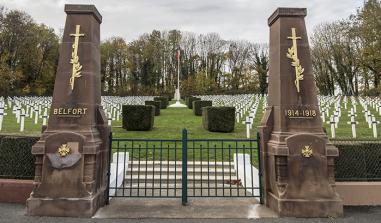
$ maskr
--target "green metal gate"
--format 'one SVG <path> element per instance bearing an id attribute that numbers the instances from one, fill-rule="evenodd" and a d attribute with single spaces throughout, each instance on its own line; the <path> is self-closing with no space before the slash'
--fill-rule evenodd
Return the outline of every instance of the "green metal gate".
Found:
<path id="1" fill-rule="evenodd" d="M 257 139 L 188 139 L 186 128 L 182 133 L 182 139 L 175 140 L 159 139 L 134 139 L 110 138 L 110 150 L 109 181 L 106 197 L 122 197 L 181 198 L 184 205 L 188 202 L 188 197 L 257 197 L 261 200 L 262 194 L 260 184 L 254 178 L 261 179 L 261 175 L 258 136 Z"/>

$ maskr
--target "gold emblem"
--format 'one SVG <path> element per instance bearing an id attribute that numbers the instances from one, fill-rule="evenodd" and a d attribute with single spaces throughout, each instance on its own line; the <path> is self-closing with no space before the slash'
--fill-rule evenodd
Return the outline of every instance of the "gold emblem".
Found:
<path id="1" fill-rule="evenodd" d="M 308 158 L 312 156 L 313 155 L 313 151 L 311 145 L 307 145 L 303 147 L 302 150 L 302 156 L 306 158 Z"/>
<path id="2" fill-rule="evenodd" d="M 297 40 L 299 40 L 302 38 L 296 36 L 296 28 L 292 28 L 292 36 L 287 38 L 292 40 L 292 47 L 288 49 L 287 57 L 291 59 L 292 60 L 291 64 L 295 69 L 295 82 L 294 82 L 298 93 L 300 93 L 300 81 L 303 80 L 303 76 L 304 68 L 301 66 L 300 61 L 298 58 L 297 47 Z"/>
<path id="3" fill-rule="evenodd" d="M 68 155 L 71 151 L 71 149 L 69 145 L 67 144 L 62 144 L 58 149 L 58 154 L 62 157 L 64 157 Z"/>
<path id="4" fill-rule="evenodd" d="M 72 91 L 74 88 L 75 79 L 81 77 L 81 74 L 82 66 L 79 61 L 78 51 L 79 39 L 81 37 L 85 36 L 85 34 L 80 34 L 80 25 L 76 25 L 76 33 L 74 34 L 70 34 L 70 36 L 75 37 L 74 40 L 74 42 L 72 46 L 73 50 L 72 53 L 72 57 L 70 61 L 71 64 L 73 65 L 72 70 L 72 75 L 69 81 L 70 86 Z"/>

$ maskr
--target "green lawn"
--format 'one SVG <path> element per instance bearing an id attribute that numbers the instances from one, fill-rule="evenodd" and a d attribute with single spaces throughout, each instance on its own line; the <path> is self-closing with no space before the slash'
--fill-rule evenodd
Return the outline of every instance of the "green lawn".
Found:
<path id="1" fill-rule="evenodd" d="M 157 139 L 181 139 L 182 133 L 182 129 L 186 128 L 188 131 L 188 137 L 197 139 L 204 138 L 214 138 L 218 139 L 227 138 L 246 138 L 246 127 L 240 123 L 236 123 L 235 131 L 231 133 L 213 133 L 206 130 L 202 127 L 202 117 L 194 115 L 192 110 L 187 108 L 169 108 L 165 109 L 162 109 L 160 116 L 155 116 L 153 131 L 127 131 L 122 128 L 122 119 L 112 122 L 112 127 L 113 137 L 122 138 Z M 5 113 L 9 113 L 5 117 L 1 134 L 24 135 L 39 136 L 41 131 L 41 124 L 42 120 L 40 118 L 38 124 L 34 124 L 34 119 L 29 118 L 25 118 L 25 129 L 23 133 L 19 132 L 19 126 L 16 122 L 15 116 L 9 108 Z M 261 117 L 257 116 L 257 120 Z M 256 132 L 253 136 L 255 136 Z"/>
<path id="2" fill-rule="evenodd" d="M 112 129 L 114 138 L 157 139 L 181 139 L 182 133 L 182 129 L 185 128 L 188 130 L 188 138 L 193 139 L 246 139 L 246 129 L 245 125 L 241 123 L 237 123 L 234 132 L 230 133 L 213 133 L 202 128 L 202 117 L 193 115 L 193 111 L 187 108 L 169 108 L 161 110 L 161 116 L 155 116 L 154 130 L 150 131 L 127 131 L 122 128 L 122 120 L 112 122 Z M 21 133 L 19 131 L 19 127 L 16 123 L 15 114 L 14 116 L 9 108 L 6 112 L 8 113 L 3 122 L 3 127 L 0 134 L 26 135 L 39 136 L 41 131 L 41 124 L 42 120 L 40 119 L 38 124 L 34 124 L 34 120 L 30 118 L 25 118 L 25 131 Z M 358 139 L 369 139 L 374 140 L 372 130 L 370 129 L 365 121 L 361 105 L 357 103 L 357 115 L 356 120 L 360 123 L 356 126 Z M 336 134 L 337 138 L 344 138 L 348 139 L 352 138 L 351 127 L 347 122 L 349 122 L 348 112 L 342 105 L 342 116 L 340 120 L 339 126 L 336 130 Z M 256 138 L 256 128 L 259 124 L 263 114 L 263 101 L 260 102 L 254 122 L 253 128 L 251 131 L 251 138 Z M 375 110 L 369 106 L 376 119 L 381 121 L 381 118 Z M 324 123 L 328 136 L 331 137 L 330 126 L 328 123 Z M 381 123 L 378 127 L 378 139 L 381 139 Z M 351 100 L 348 100 L 348 111 L 351 106 Z M 333 104 L 330 109 L 330 114 L 333 114 Z M 329 121 L 327 117 L 325 121 Z"/>
<path id="3" fill-rule="evenodd" d="M 206 130 L 202 127 L 202 117 L 193 115 L 193 110 L 186 108 L 168 108 L 166 109 L 162 109 L 160 116 L 155 116 L 154 127 L 152 131 L 127 131 L 123 129 L 121 121 L 113 123 L 113 133 L 114 137 L 121 138 L 119 137 L 128 138 L 135 138 L 142 139 L 140 138 L 153 139 L 180 139 L 182 136 L 182 129 L 185 128 L 187 129 L 189 138 L 198 139 L 202 138 L 207 139 L 214 138 L 218 139 L 227 138 L 246 138 L 246 129 L 244 125 L 236 123 L 235 131 L 231 133 L 220 133 L 210 132 Z"/>

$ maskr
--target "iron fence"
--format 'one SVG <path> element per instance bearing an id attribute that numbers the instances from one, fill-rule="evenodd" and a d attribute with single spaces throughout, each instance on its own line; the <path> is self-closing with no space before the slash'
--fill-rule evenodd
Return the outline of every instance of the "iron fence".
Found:
<path id="1" fill-rule="evenodd" d="M 259 151 L 258 144 L 258 139 L 188 139 L 186 130 L 184 128 L 182 139 L 174 140 L 144 139 L 125 139 L 115 138 L 111 140 L 110 155 L 110 163 L 117 165 L 111 171 L 117 172 L 121 168 L 121 174 L 114 173 L 115 178 L 122 177 L 121 180 L 113 180 L 109 186 L 109 197 L 146 197 L 157 198 L 161 197 L 174 198 L 182 198 L 183 203 L 187 202 L 187 197 L 261 197 L 259 181 L 260 168 L 258 156 Z"/>

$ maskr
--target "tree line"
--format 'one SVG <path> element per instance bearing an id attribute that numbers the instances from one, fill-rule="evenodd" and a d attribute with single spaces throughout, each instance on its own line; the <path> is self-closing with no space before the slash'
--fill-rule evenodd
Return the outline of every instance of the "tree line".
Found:
<path id="1" fill-rule="evenodd" d="M 322 24 L 316 27 L 311 38 L 312 46 L 311 52 L 313 61 L 312 62 L 317 85 L 321 94 L 328 95 L 334 95 L 335 89 L 339 89 L 343 95 L 357 95 L 361 94 L 373 96 L 380 95 L 381 87 L 381 0 L 368 0 L 363 7 L 357 10 L 357 12 L 346 19 Z"/>
<path id="2" fill-rule="evenodd" d="M 249 92 L 266 93 L 266 77 L 268 69 L 268 51 L 266 45 L 255 44 L 247 41 L 229 41 L 222 39 L 217 33 L 211 33 L 204 35 L 199 35 L 189 32 L 182 32 L 178 30 L 162 31 L 155 30 L 150 33 L 141 35 L 138 39 L 127 44 L 123 38 L 115 37 L 104 41 L 101 46 L 102 81 L 104 94 L 130 95 L 145 94 L 172 94 L 177 84 L 177 69 L 180 68 L 180 83 L 182 94 L 197 94 L 230 92 L 234 93 L 243 92 Z"/>
<path id="3" fill-rule="evenodd" d="M 177 84 L 178 52 L 179 51 L 181 94 L 262 93 L 267 93 L 268 53 L 268 46 L 241 40 L 225 40 L 215 33 L 199 34 L 177 30 L 161 31 L 155 30 L 150 33 L 146 33 L 129 42 L 120 37 L 113 37 L 101 42 L 101 78 L 103 95 L 148 95 L 173 94 Z M 332 95 L 338 91 L 345 95 L 379 95 L 381 90 L 381 0 L 368 0 L 356 13 L 343 20 L 318 25 L 311 36 L 311 50 L 314 74 L 319 92 L 324 95 Z M 17 10 L 9 11 L 0 6 L 0 95 L 52 95 L 55 73 L 57 68 L 59 49 L 59 37 L 52 28 L 34 22 L 28 14 Z"/>
<path id="4" fill-rule="evenodd" d="M 59 39 L 53 29 L 41 24 L 36 24 L 30 16 L 23 12 L 15 10 L 9 11 L 0 6 L 0 95 L 48 95 L 52 94 L 56 69 L 58 60 Z"/>

